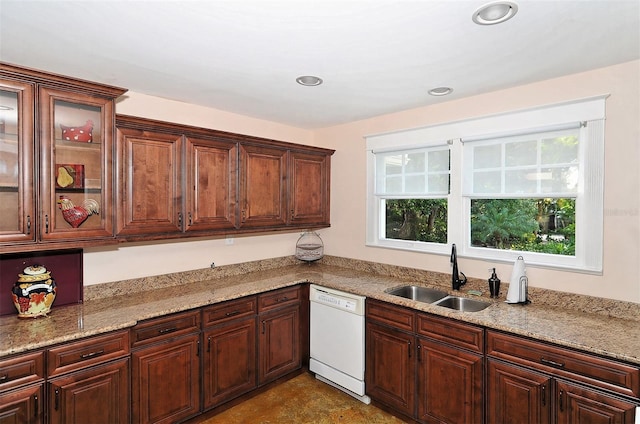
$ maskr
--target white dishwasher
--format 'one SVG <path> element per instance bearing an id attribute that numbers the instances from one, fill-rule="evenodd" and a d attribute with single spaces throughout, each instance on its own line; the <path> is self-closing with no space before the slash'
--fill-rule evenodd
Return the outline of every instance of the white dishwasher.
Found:
<path id="1" fill-rule="evenodd" d="M 370 398 L 365 393 L 364 373 L 365 369 L 365 297 L 311 284 L 310 289 L 310 370 L 315 373 L 317 378 L 342 390 L 365 403 L 370 404 Z"/>

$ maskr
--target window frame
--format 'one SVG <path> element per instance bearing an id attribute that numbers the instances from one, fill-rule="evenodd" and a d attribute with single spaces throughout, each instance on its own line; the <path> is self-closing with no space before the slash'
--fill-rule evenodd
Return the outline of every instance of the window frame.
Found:
<path id="1" fill-rule="evenodd" d="M 529 265 L 546 268 L 563 269 L 601 275 L 603 267 L 604 167 L 604 136 L 605 102 L 608 94 L 579 100 L 466 120 L 384 134 L 366 136 L 367 172 L 366 246 L 396 249 L 438 254 L 450 254 L 450 244 L 456 243 L 458 256 L 494 262 L 512 262 L 519 256 L 523 256 Z M 583 122 L 580 133 L 579 161 L 580 165 L 578 191 L 576 198 L 576 256 L 567 256 L 524 251 L 504 250 L 470 246 L 470 207 L 472 196 L 463 194 L 464 162 L 464 143 L 487 139 L 549 131 Z M 384 239 L 384 204 L 375 192 L 376 170 L 376 153 L 438 146 L 446 143 L 450 146 L 450 192 L 448 196 L 448 239 L 446 244 Z M 412 198 L 433 198 L 429 196 L 408 196 Z M 533 195 L 526 198 L 546 197 Z"/>

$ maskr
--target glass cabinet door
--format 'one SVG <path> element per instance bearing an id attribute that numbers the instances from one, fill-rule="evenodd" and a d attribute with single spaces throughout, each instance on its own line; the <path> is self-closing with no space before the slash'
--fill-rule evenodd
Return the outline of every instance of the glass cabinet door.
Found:
<path id="1" fill-rule="evenodd" d="M 34 86 L 30 84 L 8 80 L 0 80 L 0 243 L 34 242 L 36 233 L 35 228 L 36 221 L 34 183 L 34 145 L 33 122 L 34 100 Z"/>
<path id="2" fill-rule="evenodd" d="M 113 104 L 111 99 L 41 87 L 39 101 L 41 132 L 40 188 L 41 198 L 40 234 L 42 240 L 80 240 L 84 238 L 113 237 L 112 202 L 112 175 Z"/>

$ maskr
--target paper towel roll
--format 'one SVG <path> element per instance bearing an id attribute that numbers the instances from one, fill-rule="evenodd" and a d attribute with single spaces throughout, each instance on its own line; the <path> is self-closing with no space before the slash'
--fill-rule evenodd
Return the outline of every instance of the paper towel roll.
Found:
<path id="1" fill-rule="evenodd" d="M 514 264 L 513 269 L 509 283 L 509 287 L 506 300 L 507 303 L 517 303 L 526 301 L 526 299 L 520 299 L 520 283 L 521 277 L 526 276 L 526 270 L 524 260 L 522 256 L 519 256 Z"/>

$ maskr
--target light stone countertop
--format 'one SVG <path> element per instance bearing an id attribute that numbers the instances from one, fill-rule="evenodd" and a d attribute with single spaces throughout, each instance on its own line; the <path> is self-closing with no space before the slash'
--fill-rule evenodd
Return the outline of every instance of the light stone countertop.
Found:
<path id="1" fill-rule="evenodd" d="M 84 304 L 55 307 L 55 301 L 49 316 L 35 319 L 19 319 L 15 316 L 0 317 L 0 357 L 45 347 L 98 334 L 131 327 L 139 321 L 305 282 L 309 282 L 412 308 L 418 310 L 475 324 L 491 329 L 502 330 L 640 365 L 640 305 L 607 301 L 595 302 L 593 298 L 574 296 L 572 307 L 567 307 L 567 300 L 553 301 L 567 296 L 531 292 L 532 303 L 526 306 L 505 304 L 504 298 L 508 285 L 504 285 L 501 300 L 479 297 L 493 304 L 480 312 L 461 312 L 434 305 L 409 300 L 384 293 L 391 288 L 408 284 L 424 285 L 450 291 L 445 276 L 441 274 L 336 258 L 329 258 L 320 262 L 307 265 L 287 259 L 273 262 L 263 261 L 224 268 L 134 280 L 86 287 Z M 471 280 L 461 295 L 466 295 L 465 291 L 484 288 L 483 281 Z M 585 313 L 589 304 L 593 310 Z"/>

